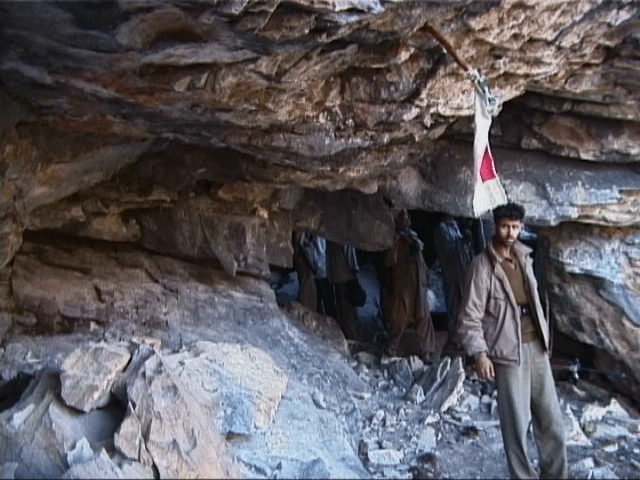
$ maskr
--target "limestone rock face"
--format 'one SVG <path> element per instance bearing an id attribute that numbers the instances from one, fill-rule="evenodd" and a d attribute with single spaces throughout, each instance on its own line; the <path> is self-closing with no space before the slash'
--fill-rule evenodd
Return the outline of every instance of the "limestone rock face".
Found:
<path id="1" fill-rule="evenodd" d="M 271 426 L 282 396 L 286 390 L 288 378 L 264 351 L 250 346 L 222 343 L 199 342 L 194 350 L 188 354 L 174 354 L 166 357 L 166 362 L 187 385 L 199 392 L 198 398 L 205 400 L 208 405 L 218 405 L 222 417 L 218 429 L 224 434 L 240 434 L 249 435 L 257 429 L 265 429 Z"/>
<path id="2" fill-rule="evenodd" d="M 336 321 L 332 317 L 326 316 L 316 312 L 311 311 L 298 302 L 291 302 L 285 305 L 285 309 L 297 320 L 323 339 L 326 342 L 338 350 L 347 354 L 349 351 L 348 345 L 343 333 Z"/>
<path id="3" fill-rule="evenodd" d="M 377 356 L 363 350 L 351 358 L 332 335 L 331 324 L 307 322 L 276 306 L 273 292 L 263 280 L 241 275 L 232 276 L 208 266 L 141 251 L 125 251 L 102 243 L 83 253 L 84 246 L 68 239 L 48 246 L 50 255 L 34 256 L 32 268 L 61 279 L 57 288 L 64 291 L 71 280 L 57 270 L 81 272 L 100 264 L 102 276 L 111 278 L 117 291 L 126 291 L 138 277 L 115 274 L 122 268 L 152 272 L 157 283 L 165 286 L 164 297 L 179 296 L 180 317 L 173 316 L 171 308 L 163 312 L 165 321 L 136 323 L 105 306 L 105 322 L 90 321 L 91 313 L 65 320 L 73 333 L 11 335 L 0 349 L 1 378 L 15 378 L 12 405 L 5 398 L 8 384 L 3 384 L 0 417 L 0 472 L 8 478 L 172 478 L 176 477 L 291 478 L 409 478 L 411 468 L 425 458 L 437 457 L 441 476 L 472 475 L 479 471 L 494 478 L 507 476 L 494 399 L 460 358 L 444 357 L 430 366 L 415 358 L 377 362 Z M 575 427 L 571 439 L 580 442 L 580 450 L 572 450 L 571 463 L 577 477 L 600 477 L 604 468 L 622 478 L 633 477 L 635 465 L 629 462 L 640 426 L 609 394 L 581 380 L 575 383 L 559 382 L 559 393 L 566 423 Z M 118 360 L 98 378 L 115 377 L 110 387 L 112 403 L 83 412 L 63 403 L 61 376 L 83 352 L 97 352 L 103 344 L 123 349 L 115 358 L 131 357 L 123 371 Z M 613 454 L 597 472 L 592 459 L 605 452 Z M 28 306 L 36 319 L 44 312 L 47 302 Z M 412 387 L 419 387 L 423 397 L 411 399 Z M 25 243 L 32 253 L 37 250 L 31 239 Z M 146 316 L 143 304 L 137 304 L 139 315 Z M 87 374 L 97 369 L 87 360 Z M 465 458 L 470 448 L 479 453 Z M 152 289 L 151 282 L 138 287 Z M 590 441 L 583 435 L 593 433 Z"/>
<path id="4" fill-rule="evenodd" d="M 17 372 L 71 372 L 77 358 L 94 351 L 85 373 L 97 370 L 92 362 L 103 364 L 99 379 L 116 378 L 100 384 L 100 392 L 110 390 L 112 402 L 105 408 L 96 406 L 84 414 L 64 404 L 58 393 L 63 383 L 52 373 L 40 394 L 48 402 L 36 401 L 33 394 L 23 393 L 23 400 L 0 414 L 0 442 L 3 463 L 16 466 L 16 475 L 40 476 L 47 471 L 68 478 L 96 475 L 133 478 L 157 469 L 161 478 L 245 476 L 251 478 L 261 468 L 290 477 L 310 476 L 363 479 L 368 475 L 358 460 L 351 436 L 361 420 L 353 396 L 371 394 L 347 363 L 345 350 L 317 340 L 327 335 L 318 324 L 315 333 L 280 310 L 266 281 L 242 275 L 231 277 L 223 271 L 159 255 L 131 251 L 83 249 L 79 244 L 61 242 L 47 246 L 49 254 L 32 257 L 36 263 L 59 259 L 57 265 L 32 265 L 32 270 L 59 279 L 57 287 L 39 290 L 46 302 L 23 304 L 38 318 L 46 318 L 59 291 L 68 291 L 67 304 L 79 316 L 66 318 L 58 311 L 58 328 L 76 332 L 45 336 L 27 335 L 11 339 L 2 353 L 2 378 L 14 378 Z M 65 270 L 81 273 L 100 265 L 102 278 L 110 278 L 114 291 L 125 292 L 137 286 L 137 296 L 120 298 L 119 306 L 105 302 L 102 322 L 93 318 L 93 310 L 78 309 L 70 302 L 86 303 L 86 299 L 73 293 L 78 280 L 61 273 Z M 96 352 L 101 348 L 100 338 L 114 350 L 116 361 L 109 370 Z M 156 321 L 139 324 L 120 314 L 124 309 L 149 318 L 157 314 Z M 137 270 L 151 272 L 155 282 L 138 284 Z M 134 303 L 155 291 L 160 302 Z M 324 408 L 317 407 L 312 398 L 320 393 L 324 400 Z M 55 435 L 46 414 L 56 414 Z M 87 380 L 85 393 L 100 382 Z M 40 433 L 37 441 L 29 442 L 35 428 Z M 28 264 L 19 262 L 14 266 L 16 273 Z M 19 291 L 30 282 L 14 284 Z M 122 371 L 122 359 L 131 357 Z M 79 442 L 86 437 L 88 448 Z"/>
<path id="5" fill-rule="evenodd" d="M 146 448 L 159 472 L 160 478 L 227 478 L 233 476 L 225 456 L 225 445 L 222 437 L 209 422 L 211 417 L 202 407 L 188 387 L 182 385 L 182 381 L 172 371 L 171 367 L 164 362 L 161 356 L 155 355 L 147 360 L 129 391 L 129 398 L 135 406 L 130 413 L 137 417 Z"/>
<path id="6" fill-rule="evenodd" d="M 132 250 L 109 248 L 102 252 L 83 246 L 65 252 L 64 243 L 53 242 L 49 245 L 26 244 L 21 257 L 13 264 L 12 289 L 17 305 L 21 310 L 35 313 L 42 323 L 48 323 L 63 331 L 75 324 L 89 328 L 103 328 L 105 324 L 128 322 L 151 326 L 191 322 L 199 300 L 212 302 L 207 298 L 197 299 L 199 295 L 209 296 L 210 290 L 202 285 L 210 285 L 221 294 L 210 307 L 220 313 L 229 312 L 236 301 L 231 288 L 243 285 L 247 288 L 246 302 L 262 297 L 274 299 L 274 294 L 265 283 L 253 281 L 248 277 L 230 278 L 224 271 L 203 267 L 158 255 L 149 257 Z M 194 268 L 201 283 L 184 283 L 194 272 Z"/>
<path id="7" fill-rule="evenodd" d="M 640 351 L 637 347 L 640 335 L 640 237 L 636 229 L 618 229 L 568 224 L 558 228 L 544 230 L 550 240 L 551 314 L 558 328 L 569 335 L 606 352 L 620 363 L 640 382 L 640 375 L 636 366 L 640 360 Z M 607 371 L 611 365 L 609 361 L 609 365 L 602 365 Z"/>
<path id="8" fill-rule="evenodd" d="M 473 177 L 468 156 L 449 155 L 450 142 L 468 144 L 473 85 L 434 39 L 432 29 L 440 30 L 469 65 L 482 71 L 506 106 L 493 136 L 522 151 L 546 151 L 560 167 L 566 157 L 605 163 L 637 161 L 638 125 L 637 39 L 633 27 L 639 8 L 633 4 L 590 0 L 489 3 L 485 2 L 333 1 L 301 0 L 292 4 L 278 0 L 179 3 L 166 0 L 150 4 L 135 2 L 53 4 L 49 2 L 13 2 L 2 9 L 2 104 L 3 180 L 0 207 L 3 265 L 12 260 L 24 229 L 53 228 L 92 238 L 137 242 L 166 253 L 215 258 L 229 271 L 261 272 L 277 248 L 262 249 L 271 229 L 311 228 L 333 239 L 372 249 L 388 247 L 391 224 L 373 230 L 362 215 L 350 216 L 348 207 L 328 221 L 309 223 L 314 215 L 295 216 L 288 224 L 273 224 L 279 210 L 300 211 L 300 192 L 326 193 L 352 189 L 367 195 L 382 194 L 413 208 L 470 215 Z M 534 219 L 543 223 L 559 222 L 554 209 L 539 208 Z M 183 199 L 205 193 L 216 199 L 214 209 Z M 534 204 L 537 194 L 514 186 L 512 197 Z M 310 203 L 315 208 L 340 199 L 329 194 Z M 349 235 L 332 230 L 332 221 L 350 226 Z M 287 264 L 287 259 L 276 255 L 276 264 Z M 571 203 L 560 197 L 559 209 Z M 384 207 L 368 210 L 384 215 Z M 606 210 L 598 218 L 608 223 Z M 545 172 L 544 163 L 532 170 Z M 365 237 L 354 226 L 361 224 Z"/>

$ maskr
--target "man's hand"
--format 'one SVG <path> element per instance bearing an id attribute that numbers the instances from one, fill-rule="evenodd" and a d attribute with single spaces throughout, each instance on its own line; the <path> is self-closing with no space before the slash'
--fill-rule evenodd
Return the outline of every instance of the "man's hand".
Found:
<path id="1" fill-rule="evenodd" d="M 476 372 L 480 379 L 487 381 L 493 381 L 495 378 L 495 372 L 493 362 L 487 357 L 486 353 L 480 353 L 475 356 L 475 364 Z"/>

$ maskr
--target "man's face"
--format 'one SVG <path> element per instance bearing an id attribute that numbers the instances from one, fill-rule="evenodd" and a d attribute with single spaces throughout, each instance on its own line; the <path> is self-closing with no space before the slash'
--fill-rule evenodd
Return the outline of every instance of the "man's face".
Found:
<path id="1" fill-rule="evenodd" d="M 515 242 L 517 240 L 523 225 L 522 221 L 513 219 L 503 218 L 495 225 L 496 234 L 496 238 L 499 244 L 505 247 L 510 248 Z"/>

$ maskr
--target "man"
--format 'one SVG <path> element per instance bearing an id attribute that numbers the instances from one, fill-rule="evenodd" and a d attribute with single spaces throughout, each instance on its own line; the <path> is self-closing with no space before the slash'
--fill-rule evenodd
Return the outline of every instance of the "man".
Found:
<path id="1" fill-rule="evenodd" d="M 390 335 L 385 350 L 386 355 L 395 357 L 403 333 L 410 324 L 415 324 L 420 349 L 419 354 L 425 360 L 430 361 L 435 349 L 435 336 L 428 303 L 426 298 L 428 289 L 428 270 L 422 254 L 423 245 L 417 236 L 416 232 L 410 229 L 410 219 L 406 209 L 402 209 L 395 217 L 396 231 L 393 245 L 385 254 L 385 265 L 390 268 L 391 293 Z"/>
<path id="2" fill-rule="evenodd" d="M 540 475 L 544 478 L 567 478 L 566 446 L 562 419 L 549 360 L 549 330 L 537 291 L 537 285 L 532 266 L 531 249 L 517 239 L 524 223 L 524 208 L 513 202 L 493 209 L 495 234 L 484 251 L 475 257 L 470 266 L 460 312 L 461 340 L 466 352 L 474 357 L 477 375 L 483 380 L 496 382 L 500 425 L 511 478 L 537 478 L 538 474 L 528 457 L 526 438 L 529 422 L 533 420 L 533 430 L 539 454 Z"/>

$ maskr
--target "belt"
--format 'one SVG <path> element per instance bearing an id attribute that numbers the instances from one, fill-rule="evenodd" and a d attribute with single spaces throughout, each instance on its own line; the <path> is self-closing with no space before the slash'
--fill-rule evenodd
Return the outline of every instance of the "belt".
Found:
<path id="1" fill-rule="evenodd" d="M 519 311 L 521 316 L 531 316 L 531 310 L 529 306 L 530 305 L 518 305 Z"/>

